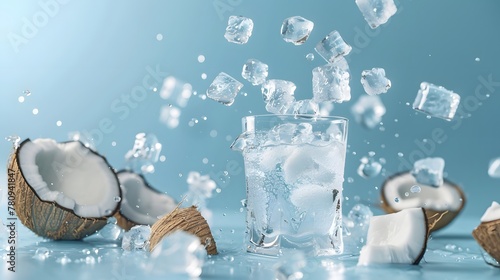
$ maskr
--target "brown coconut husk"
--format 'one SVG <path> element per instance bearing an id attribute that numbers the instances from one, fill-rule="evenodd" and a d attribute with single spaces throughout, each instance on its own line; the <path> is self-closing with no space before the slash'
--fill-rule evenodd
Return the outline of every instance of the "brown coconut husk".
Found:
<path id="1" fill-rule="evenodd" d="M 41 200 L 36 193 L 27 182 L 23 175 L 18 163 L 18 152 L 22 146 L 28 139 L 23 142 L 14 152 L 11 156 L 8 168 L 10 173 L 14 173 L 15 186 L 14 190 L 15 198 L 15 211 L 21 223 L 38 235 L 42 237 L 57 240 L 78 240 L 93 234 L 104 227 L 107 222 L 107 218 L 85 218 L 78 216 L 70 209 L 63 208 L 54 202 L 49 202 Z"/>
<path id="2" fill-rule="evenodd" d="M 472 234 L 475 239 L 486 252 L 498 262 L 500 262 L 500 220 L 493 220 L 495 221 L 483 222 L 477 227 L 473 230 Z"/>
<path id="3" fill-rule="evenodd" d="M 451 182 L 445 179 L 444 181 L 451 186 L 458 192 L 461 199 L 461 204 L 460 208 L 454 211 L 446 210 L 442 211 L 438 211 L 430 209 L 423 207 L 425 211 L 428 218 L 430 233 L 437 231 L 445 227 L 453 221 L 456 217 L 463 209 L 467 200 L 463 191 L 458 185 Z M 394 175 L 388 178 L 383 184 L 381 188 L 381 202 L 380 206 L 387 214 L 394 213 L 400 211 L 392 208 L 388 202 L 388 198 L 384 197 L 384 189 L 389 181 L 394 177 L 402 175 L 408 172 L 403 172 Z"/>
<path id="4" fill-rule="evenodd" d="M 138 224 L 128 219 L 124 216 L 118 211 L 115 213 L 114 218 L 116 219 L 117 223 L 118 226 L 126 231 L 129 231 L 130 229 Z"/>
<path id="5" fill-rule="evenodd" d="M 163 217 L 154 224 L 151 229 L 150 244 L 150 250 L 151 252 L 162 239 L 164 237 L 172 233 L 177 230 L 182 230 L 197 236 L 205 247 L 209 255 L 213 255 L 217 254 L 216 243 L 212 235 L 211 231 L 207 222 L 195 206 L 193 206 L 186 208 L 177 208 L 167 215 Z"/>

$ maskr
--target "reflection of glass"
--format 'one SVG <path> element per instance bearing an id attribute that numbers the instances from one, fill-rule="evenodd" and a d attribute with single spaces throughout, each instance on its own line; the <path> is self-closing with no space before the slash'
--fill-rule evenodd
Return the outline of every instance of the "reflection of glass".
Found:
<path id="1" fill-rule="evenodd" d="M 247 250 L 250 252 L 269 255 L 282 255 L 288 249 L 300 249 L 309 255 L 330 255 L 341 254 L 343 249 L 341 222 L 342 217 L 341 208 L 342 186 L 346 151 L 347 119 L 331 117 L 295 116 L 289 115 L 264 115 L 243 117 L 243 132 L 235 141 L 231 147 L 242 152 L 244 157 L 247 192 Z"/>

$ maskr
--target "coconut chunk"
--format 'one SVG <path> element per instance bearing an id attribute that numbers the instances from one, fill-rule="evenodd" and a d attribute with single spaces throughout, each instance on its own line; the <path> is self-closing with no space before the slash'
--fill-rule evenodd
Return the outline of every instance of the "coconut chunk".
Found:
<path id="1" fill-rule="evenodd" d="M 116 216 L 119 226 L 127 230 L 136 225 L 153 225 L 158 219 L 174 210 L 178 203 L 171 197 L 166 194 L 159 191 L 150 186 L 142 175 L 126 170 L 117 172 L 117 174 L 123 194 L 120 209 Z"/>
<path id="2" fill-rule="evenodd" d="M 372 217 L 369 226 L 366 245 L 361 250 L 358 265 L 383 264 L 397 263 L 410 264 L 418 264 L 423 256 L 425 252 L 428 236 L 428 231 L 427 218 L 425 212 L 422 208 L 409 208 L 396 213 Z"/>
<path id="3" fill-rule="evenodd" d="M 474 238 L 485 251 L 493 258 L 498 262 L 500 262 L 500 205 L 494 201 L 491 206 L 487 209 L 481 219 L 481 223 L 473 230 L 472 234 Z"/>

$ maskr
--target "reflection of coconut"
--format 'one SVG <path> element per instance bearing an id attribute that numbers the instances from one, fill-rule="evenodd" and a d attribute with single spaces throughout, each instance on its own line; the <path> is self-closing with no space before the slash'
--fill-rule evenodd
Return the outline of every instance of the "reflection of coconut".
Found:
<path id="1" fill-rule="evenodd" d="M 26 139 L 16 150 L 11 159 L 8 172 L 10 178 L 14 179 L 15 204 L 16 212 L 22 223 L 38 235 L 52 239 L 72 240 L 79 239 L 94 233 L 106 225 L 107 217 L 112 216 L 117 210 L 119 206 L 120 189 L 116 175 L 104 157 L 85 147 L 81 142 L 75 141 L 58 143 L 51 139 L 37 139 L 33 141 Z"/>
<path id="2" fill-rule="evenodd" d="M 497 202 L 493 202 L 491 206 L 487 209 L 485 213 L 481 219 L 481 223 L 478 227 L 473 230 L 472 235 L 484 250 L 493 258 L 498 262 L 500 262 L 500 206 Z"/>
<path id="3" fill-rule="evenodd" d="M 428 223 L 426 213 L 423 208 L 409 208 L 396 213 L 372 217 L 370 221 L 366 244 L 361 250 L 358 265 L 381 264 L 394 263 L 419 264 L 426 250 L 429 232 Z"/>
<path id="4" fill-rule="evenodd" d="M 208 254 L 213 255 L 217 254 L 216 244 L 207 222 L 196 208 L 194 205 L 188 208 L 177 208 L 170 213 L 159 220 L 152 226 L 150 240 L 150 250 L 153 251 L 155 247 L 162 239 L 164 237 L 178 230 L 182 230 L 197 236 L 205 247 Z"/>
<path id="5" fill-rule="evenodd" d="M 457 185 L 445 179 L 443 185 L 436 187 L 420 184 L 414 178 L 409 172 L 403 172 L 388 178 L 384 183 L 381 190 L 382 209 L 388 213 L 393 213 L 407 208 L 422 207 L 425 209 L 430 226 L 432 224 L 431 231 L 439 230 L 447 225 L 460 213 L 464 206 L 465 202 L 465 196 L 461 188 Z M 413 186 L 418 186 L 418 192 L 411 191 Z"/>
<path id="6" fill-rule="evenodd" d="M 174 210 L 177 205 L 174 199 L 164 193 L 158 191 L 150 186 L 142 175 L 129 171 L 123 170 L 117 173 L 117 174 L 122 192 L 122 196 L 120 209 L 115 215 L 118 225 L 125 230 L 129 230 L 136 225 L 153 225 L 158 219 Z"/>

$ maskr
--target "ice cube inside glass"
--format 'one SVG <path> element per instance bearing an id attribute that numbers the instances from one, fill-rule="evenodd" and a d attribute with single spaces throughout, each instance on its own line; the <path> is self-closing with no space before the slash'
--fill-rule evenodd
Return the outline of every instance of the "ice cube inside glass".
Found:
<path id="1" fill-rule="evenodd" d="M 347 119 L 336 117 L 324 117 L 293 115 L 264 115 L 243 117 L 243 132 L 233 143 L 232 148 L 242 152 L 244 158 L 247 195 L 247 225 L 246 248 L 248 252 L 275 256 L 284 255 L 298 249 L 309 256 L 336 255 L 343 253 L 341 199 L 346 149 L 347 127 Z"/>

